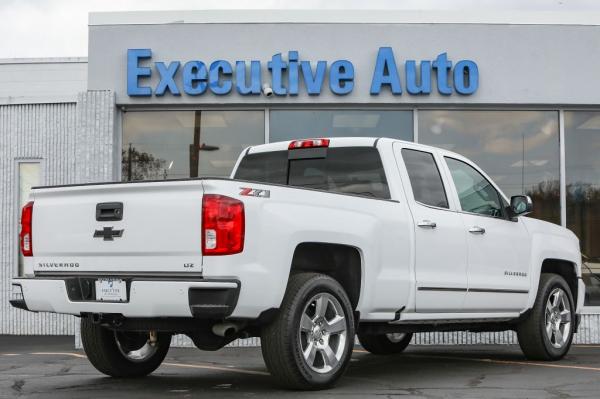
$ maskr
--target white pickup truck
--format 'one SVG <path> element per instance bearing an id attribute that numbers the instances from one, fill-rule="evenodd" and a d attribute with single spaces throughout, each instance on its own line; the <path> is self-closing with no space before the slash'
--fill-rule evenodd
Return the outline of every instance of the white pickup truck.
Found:
<path id="1" fill-rule="evenodd" d="M 241 155 L 230 177 L 123 183 L 106 183 L 34 188 L 22 215 L 21 249 L 25 258 L 25 276 L 13 279 L 13 306 L 32 311 L 64 313 L 81 317 L 82 344 L 90 361 L 100 371 L 114 377 L 134 377 L 149 374 L 163 362 L 173 334 L 187 334 L 201 350 L 217 350 L 237 338 L 259 336 L 266 365 L 281 385 L 298 389 L 321 389 L 332 385 L 347 369 L 357 335 L 364 348 L 375 354 L 394 354 L 406 348 L 414 332 L 463 330 L 478 331 L 515 330 L 527 359 L 560 360 L 569 350 L 584 298 L 579 242 L 572 232 L 553 224 L 522 216 L 533 210 L 530 198 L 517 195 L 508 200 L 487 175 L 468 159 L 444 150 L 386 138 L 333 138 L 274 143 L 247 148 Z"/>

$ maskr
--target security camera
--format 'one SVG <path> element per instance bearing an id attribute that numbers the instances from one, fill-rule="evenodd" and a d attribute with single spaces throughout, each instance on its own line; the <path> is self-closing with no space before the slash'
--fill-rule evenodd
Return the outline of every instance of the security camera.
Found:
<path id="1" fill-rule="evenodd" d="M 271 97 L 273 94 L 273 89 L 267 84 L 263 84 L 262 88 L 263 94 L 267 97 Z"/>

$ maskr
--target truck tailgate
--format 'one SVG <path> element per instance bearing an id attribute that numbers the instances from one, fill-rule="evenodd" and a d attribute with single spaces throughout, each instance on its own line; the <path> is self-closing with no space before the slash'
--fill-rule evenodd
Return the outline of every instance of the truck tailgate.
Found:
<path id="1" fill-rule="evenodd" d="M 201 238 L 202 180 L 181 181 L 149 182 L 142 183 L 87 185 L 34 189 L 31 196 L 34 201 L 32 233 L 33 253 L 33 270 L 37 273 L 70 272 L 74 273 L 89 272 L 98 274 L 145 273 L 202 272 Z M 122 203 L 122 220 L 103 220 L 97 217 L 97 206 L 104 203 Z"/>

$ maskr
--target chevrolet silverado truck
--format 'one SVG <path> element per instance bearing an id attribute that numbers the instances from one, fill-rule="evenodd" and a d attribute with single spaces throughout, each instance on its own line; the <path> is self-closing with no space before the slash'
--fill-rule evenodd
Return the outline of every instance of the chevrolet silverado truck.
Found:
<path id="1" fill-rule="evenodd" d="M 295 389 L 323 389 L 335 383 L 347 369 L 357 336 L 364 349 L 376 355 L 397 354 L 406 348 L 415 332 L 515 330 L 526 358 L 551 361 L 561 359 L 568 351 L 577 328 L 584 295 L 578 238 L 564 227 L 523 216 L 533 210 L 530 198 L 521 194 L 508 199 L 482 170 L 463 156 L 444 150 L 386 138 L 322 138 L 273 143 L 246 148 L 238 159 L 230 178 L 216 178 L 89 184 L 34 188 L 22 214 L 20 241 L 25 263 L 25 276 L 13 279 L 13 306 L 31 311 L 64 313 L 80 317 L 82 345 L 91 363 L 101 372 L 114 377 L 139 377 L 153 372 L 165 358 L 173 334 L 186 334 L 200 350 L 216 350 L 239 338 L 260 337 L 265 366 L 281 385 Z"/>

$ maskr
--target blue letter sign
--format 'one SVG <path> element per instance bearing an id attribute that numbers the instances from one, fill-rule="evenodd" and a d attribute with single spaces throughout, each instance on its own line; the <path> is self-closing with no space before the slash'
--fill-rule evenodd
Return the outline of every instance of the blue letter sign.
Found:
<path id="1" fill-rule="evenodd" d="M 457 63 L 454 69 L 454 85 L 457 92 L 464 95 L 468 95 L 473 94 L 477 90 L 479 78 L 478 69 L 477 65 L 473 61 L 467 60 L 462 60 Z"/>
<path id="2" fill-rule="evenodd" d="M 263 87 L 269 88 L 271 93 L 279 96 L 320 95 L 322 91 L 328 89 L 329 93 L 340 96 L 352 93 L 355 87 L 355 67 L 350 60 L 339 59 L 334 61 L 301 59 L 299 51 L 289 50 L 286 56 L 281 53 L 274 54 L 268 62 L 240 60 L 235 61 L 217 60 L 211 62 L 192 60 L 183 63 L 178 60 L 152 62 L 152 49 L 127 49 L 127 95 L 134 97 L 144 97 L 172 95 L 180 97 L 182 92 L 189 96 L 203 95 L 208 92 L 221 96 L 234 92 L 242 96 L 261 95 Z M 398 63 L 391 47 L 380 47 L 377 52 L 371 77 L 370 94 L 374 96 L 382 95 L 402 96 L 404 83 L 408 95 L 429 95 L 436 90 L 439 95 L 448 96 L 453 94 L 472 95 L 479 89 L 479 72 L 477 64 L 471 60 L 458 60 L 453 69 L 453 63 L 445 52 L 438 55 L 434 59 L 417 61 L 410 59 Z"/>
<path id="3" fill-rule="evenodd" d="M 151 49 L 129 49 L 127 56 L 127 91 L 129 96 L 150 96 L 153 90 L 149 87 L 141 87 L 138 85 L 140 77 L 151 77 L 151 68 L 147 67 L 139 67 L 139 59 L 151 58 L 152 54 Z"/>
<path id="4" fill-rule="evenodd" d="M 401 94 L 402 92 L 400 81 L 392 49 L 389 47 L 381 47 L 378 53 L 370 91 L 371 94 L 379 94 L 383 85 L 387 85 L 390 87 L 392 94 Z"/>

